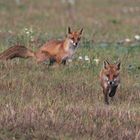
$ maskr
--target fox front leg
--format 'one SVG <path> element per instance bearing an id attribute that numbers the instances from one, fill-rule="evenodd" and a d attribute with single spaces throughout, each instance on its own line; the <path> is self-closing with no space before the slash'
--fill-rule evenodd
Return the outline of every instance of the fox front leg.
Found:
<path id="1" fill-rule="evenodd" d="M 62 61 L 61 57 L 56 57 L 56 61 L 59 65 L 63 62 Z"/>
<path id="2" fill-rule="evenodd" d="M 56 61 L 54 58 L 50 58 L 49 66 L 52 66 Z"/>
<path id="3" fill-rule="evenodd" d="M 61 62 L 63 63 L 61 64 L 66 65 L 67 60 L 66 59 Z"/>
<path id="4" fill-rule="evenodd" d="M 113 97 L 115 94 L 118 86 L 114 86 L 112 87 L 111 88 L 109 93 L 109 97 Z"/>
<path id="5" fill-rule="evenodd" d="M 109 105 L 108 96 L 108 91 L 110 90 L 106 89 L 103 89 L 104 96 L 104 100 L 105 104 Z"/>

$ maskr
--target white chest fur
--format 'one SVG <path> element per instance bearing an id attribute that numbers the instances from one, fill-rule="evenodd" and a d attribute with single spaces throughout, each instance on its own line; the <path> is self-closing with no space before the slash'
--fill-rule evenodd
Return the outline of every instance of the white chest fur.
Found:
<path id="1" fill-rule="evenodd" d="M 76 47 L 72 41 L 70 40 L 67 44 L 67 48 L 66 46 L 65 51 L 67 55 L 67 57 L 71 58 L 70 57 L 75 53 L 77 47 Z"/>

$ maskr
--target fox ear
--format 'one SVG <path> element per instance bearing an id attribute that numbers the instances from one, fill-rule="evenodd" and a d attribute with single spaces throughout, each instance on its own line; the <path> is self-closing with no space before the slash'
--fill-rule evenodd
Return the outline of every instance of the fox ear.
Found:
<path id="1" fill-rule="evenodd" d="M 79 32 L 80 36 L 82 34 L 83 30 L 83 28 L 81 28 Z"/>
<path id="2" fill-rule="evenodd" d="M 106 59 L 103 63 L 103 68 L 106 69 L 108 68 L 106 67 L 110 64 Z"/>
<path id="3" fill-rule="evenodd" d="M 71 29 L 72 28 L 68 27 L 68 34 L 71 34 Z"/>
<path id="4" fill-rule="evenodd" d="M 121 61 L 120 63 L 119 61 L 116 65 L 118 70 L 120 70 Z"/>

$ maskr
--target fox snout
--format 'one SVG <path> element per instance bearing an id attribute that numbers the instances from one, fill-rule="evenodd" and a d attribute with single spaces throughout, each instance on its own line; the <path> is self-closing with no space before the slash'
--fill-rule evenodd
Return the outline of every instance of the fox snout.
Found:
<path id="1" fill-rule="evenodd" d="M 74 46 L 77 46 L 78 44 L 78 42 L 73 43 Z"/>
<path id="2" fill-rule="evenodd" d="M 109 80 L 108 83 L 108 85 L 112 86 L 116 85 L 115 84 L 114 80 Z"/>
<path id="3" fill-rule="evenodd" d="M 75 41 L 71 40 L 72 46 L 77 47 L 78 46 L 78 42 L 73 42 Z"/>

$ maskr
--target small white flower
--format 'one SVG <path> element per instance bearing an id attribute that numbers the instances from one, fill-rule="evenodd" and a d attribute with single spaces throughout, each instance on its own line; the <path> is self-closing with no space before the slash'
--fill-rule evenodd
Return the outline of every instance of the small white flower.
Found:
<path id="1" fill-rule="evenodd" d="M 85 59 L 85 60 L 89 58 L 86 54 Z"/>
<path id="2" fill-rule="evenodd" d="M 98 65 L 100 60 L 96 58 L 94 60 L 97 65 Z"/>
<path id="3" fill-rule="evenodd" d="M 68 59 L 69 64 L 71 61 L 72 63 L 72 59 Z"/>
<path id="4" fill-rule="evenodd" d="M 6 105 L 7 109 L 9 106 L 7 103 Z"/>
<path id="5" fill-rule="evenodd" d="M 26 30 L 26 34 L 29 34 L 31 32 L 27 31 Z"/>
<path id="6" fill-rule="evenodd" d="M 31 41 L 34 41 L 34 39 L 32 35 L 30 38 Z"/>
<path id="7" fill-rule="evenodd" d="M 134 37 L 136 40 L 140 40 L 140 35 L 135 35 Z"/>
<path id="8" fill-rule="evenodd" d="M 25 31 L 28 31 L 28 28 L 24 28 Z"/>
<path id="9" fill-rule="evenodd" d="M 85 61 L 86 61 L 90 62 L 90 58 L 87 56 L 85 56 Z"/>
<path id="10" fill-rule="evenodd" d="M 78 57 L 79 60 L 83 60 L 83 57 L 81 56 Z"/>
<path id="11" fill-rule="evenodd" d="M 126 37 L 125 42 L 129 43 L 130 41 L 131 43 L 131 39 L 127 38 Z"/>

